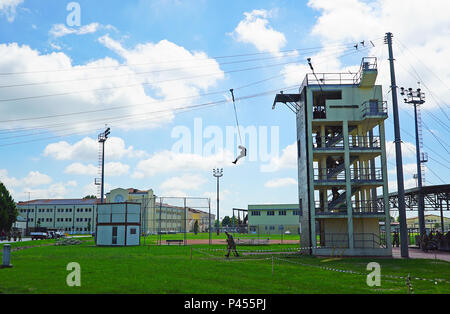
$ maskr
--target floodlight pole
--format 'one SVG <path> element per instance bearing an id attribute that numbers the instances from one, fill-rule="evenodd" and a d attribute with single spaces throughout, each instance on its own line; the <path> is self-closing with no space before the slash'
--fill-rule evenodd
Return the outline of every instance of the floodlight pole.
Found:
<path id="1" fill-rule="evenodd" d="M 422 179 L 421 162 L 422 162 L 420 157 L 421 153 L 420 148 L 419 127 L 418 122 L 418 106 L 424 103 L 425 94 L 424 94 L 419 87 L 415 92 L 412 88 L 408 88 L 407 92 L 402 86 L 401 91 L 402 96 L 406 94 L 407 98 L 404 99 L 404 102 L 408 104 L 413 104 L 414 108 L 415 127 L 416 147 L 417 178 L 418 194 L 418 215 L 420 235 L 421 239 L 422 239 L 426 232 L 425 228 L 424 207 L 424 197 L 422 191 Z"/>
<path id="2" fill-rule="evenodd" d="M 110 133 L 110 128 L 106 128 L 105 132 L 99 134 L 98 137 L 98 142 L 102 144 L 102 151 L 101 170 L 101 203 L 104 203 L 104 159 L 105 143 Z"/>
<path id="3" fill-rule="evenodd" d="M 219 213 L 219 178 L 223 176 L 223 168 L 217 168 L 213 169 L 213 176 L 217 178 L 217 229 L 216 231 L 218 236 L 220 234 L 220 230 Z"/>
<path id="4" fill-rule="evenodd" d="M 393 108 L 394 122 L 395 144 L 396 156 L 397 180 L 398 207 L 399 213 L 400 232 L 401 248 L 401 257 L 405 258 L 409 258 L 408 249 L 406 216 L 405 199 L 402 158 L 401 147 L 401 141 L 399 117 L 398 109 L 397 92 L 392 45 L 392 33 L 386 33 L 385 42 L 388 46 L 390 67 L 392 101 Z"/>

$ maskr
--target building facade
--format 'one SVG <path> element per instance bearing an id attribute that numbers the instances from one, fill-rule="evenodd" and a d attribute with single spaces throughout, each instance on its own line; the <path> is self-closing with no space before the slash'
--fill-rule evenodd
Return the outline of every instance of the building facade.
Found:
<path id="1" fill-rule="evenodd" d="M 139 203 L 141 206 L 141 225 L 141 232 L 144 233 L 148 232 L 154 228 L 154 217 L 156 196 L 154 194 L 152 189 L 146 190 L 140 190 L 132 188 L 125 189 L 121 188 L 117 188 L 112 190 L 105 195 L 106 203 L 115 203 L 130 202 Z"/>
<path id="2" fill-rule="evenodd" d="M 117 188 L 106 194 L 106 203 L 134 202 L 141 204 L 141 230 L 143 234 L 173 233 L 192 232 L 196 219 L 199 224 L 199 232 L 207 232 L 209 223 L 209 214 L 203 211 L 186 206 L 184 198 L 170 198 L 158 197 L 154 194 L 152 189 L 146 190 L 139 190 L 131 188 L 127 189 Z M 215 215 L 211 215 L 211 224 L 214 224 Z"/>
<path id="3" fill-rule="evenodd" d="M 70 234 L 78 233 L 83 234 L 91 233 L 95 231 L 96 219 L 97 199 L 47 199 L 43 200 L 33 200 L 25 202 L 21 202 L 17 203 L 18 212 L 25 220 L 27 230 L 31 228 L 40 227 L 62 230 Z"/>
<path id="4" fill-rule="evenodd" d="M 283 234 L 287 232 L 291 234 L 300 234 L 300 228 L 299 221 L 300 215 L 299 204 L 265 204 L 263 205 L 248 205 L 248 232 L 251 234 Z"/>
<path id="5" fill-rule="evenodd" d="M 299 94 L 278 94 L 275 101 L 290 104 L 296 112 L 300 218 L 301 228 L 301 246 L 312 247 L 311 253 L 318 255 L 330 255 L 339 247 L 344 255 L 387 256 L 392 255 L 390 237 L 383 237 L 380 231 L 380 221 L 390 219 L 389 212 L 384 121 L 387 117 L 386 103 L 382 100 L 382 87 L 375 84 L 377 73 L 377 65 L 376 58 L 363 58 L 359 73 L 320 73 L 308 74 L 300 87 Z M 379 202 L 377 194 L 383 196 Z"/>
<path id="6" fill-rule="evenodd" d="M 424 216 L 425 220 L 425 227 L 428 233 L 431 230 L 437 230 L 441 231 L 441 225 L 443 219 L 444 229 L 446 231 L 450 230 L 450 218 L 446 217 L 442 217 L 442 221 L 440 217 L 442 216 L 429 214 Z M 419 224 L 418 217 L 412 217 L 406 219 L 408 229 L 412 229 L 419 228 Z"/>

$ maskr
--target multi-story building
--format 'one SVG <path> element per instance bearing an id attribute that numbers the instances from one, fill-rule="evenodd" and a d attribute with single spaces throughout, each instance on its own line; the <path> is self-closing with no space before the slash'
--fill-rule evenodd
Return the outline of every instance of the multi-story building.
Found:
<path id="1" fill-rule="evenodd" d="M 450 230 L 450 218 L 446 217 L 442 217 L 441 221 L 441 216 L 437 215 L 430 214 L 424 216 L 425 220 L 425 227 L 429 233 L 430 230 L 436 230 L 441 231 L 442 226 L 441 225 L 443 220 L 443 222 L 445 231 Z M 417 215 L 416 217 L 411 217 L 406 219 L 408 229 L 412 229 L 419 228 L 419 223 Z"/>
<path id="2" fill-rule="evenodd" d="M 141 204 L 141 229 L 143 233 L 148 232 L 154 228 L 154 218 L 152 214 L 155 212 L 155 203 L 156 197 L 154 194 L 152 189 L 146 190 L 140 190 L 132 188 L 125 189 L 121 188 L 117 188 L 112 190 L 105 195 L 106 203 L 112 203 L 133 202 Z"/>
<path id="3" fill-rule="evenodd" d="M 158 197 L 154 195 L 153 190 L 139 190 L 131 188 L 127 189 L 117 188 L 106 194 L 106 202 L 109 203 L 133 202 L 141 204 L 141 213 L 142 217 L 141 221 L 143 233 L 157 234 L 158 232 L 162 232 L 166 233 L 171 232 L 177 233 L 184 232 L 192 232 L 195 220 L 199 221 L 199 232 L 204 232 L 208 230 L 209 222 L 209 216 L 206 212 L 186 206 L 183 198 L 170 198 Z M 211 224 L 214 224 L 215 215 L 211 215 Z"/>
<path id="4" fill-rule="evenodd" d="M 389 211 L 384 121 L 387 117 L 386 103 L 382 100 L 382 87 L 375 84 L 377 73 L 376 58 L 363 58 L 359 72 L 355 74 L 345 73 L 319 73 L 307 74 L 301 86 L 298 94 L 277 94 L 275 102 L 287 103 L 296 114 L 297 132 L 299 197 L 302 247 L 312 247 L 311 254 L 324 255 L 332 254 L 337 249 L 342 249 L 342 255 L 392 255 L 390 237 L 383 237 L 380 231 L 380 221 L 390 221 Z M 384 196 L 377 202 L 377 194 Z M 390 229 L 389 223 L 385 228 Z M 391 230 L 386 230 L 387 235 Z"/>
<path id="5" fill-rule="evenodd" d="M 248 205 L 248 229 L 249 233 L 266 234 L 280 234 L 288 232 L 292 234 L 299 234 L 299 221 L 300 213 L 298 204 L 266 204 L 262 205 Z"/>
<path id="6" fill-rule="evenodd" d="M 41 200 L 34 200 L 23 202 L 19 202 L 17 206 L 20 216 L 25 217 L 26 229 L 37 227 L 46 227 L 46 228 L 63 230 L 69 233 L 91 233 L 95 231 L 96 221 L 96 211 L 97 199 L 45 199 Z"/>

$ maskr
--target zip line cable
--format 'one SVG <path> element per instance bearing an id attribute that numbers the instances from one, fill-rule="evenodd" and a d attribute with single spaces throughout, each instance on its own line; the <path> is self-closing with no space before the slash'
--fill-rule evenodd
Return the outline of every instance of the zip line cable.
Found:
<path id="1" fill-rule="evenodd" d="M 111 87 L 107 87 L 91 89 L 74 91 L 69 91 L 60 93 L 41 95 L 29 96 L 13 98 L 5 99 L 0 99 L 0 102 L 13 102 L 23 100 L 28 100 L 44 98 L 69 95 L 89 92 L 111 90 L 115 90 L 121 88 L 125 88 L 163 83 L 184 80 L 194 79 L 198 78 L 214 76 L 248 71 L 265 68 L 274 67 L 285 65 L 298 63 L 298 61 L 289 61 L 291 62 L 286 62 L 253 67 L 240 69 L 231 70 L 220 73 L 216 73 L 204 74 L 179 78 L 175 78 L 158 81 L 150 82 L 145 82 L 135 83 L 126 85 Z M 344 55 L 340 56 L 343 57 Z"/>
<path id="2" fill-rule="evenodd" d="M 25 121 L 45 119 L 56 117 L 61 117 L 66 116 L 83 114 L 99 112 L 108 110 L 113 110 L 122 109 L 130 107 L 147 105 L 153 103 L 157 103 L 160 101 L 156 101 L 150 102 L 140 104 L 119 106 L 110 108 L 100 109 L 85 111 L 69 113 L 52 115 L 43 116 L 30 118 L 24 118 L 4 120 L 0 120 L 0 123 L 17 122 L 21 121 Z M 243 86 L 236 88 L 236 90 L 245 88 L 267 81 L 277 78 L 281 77 L 292 72 L 285 72 L 262 80 L 261 80 L 247 84 Z M 209 93 L 197 95 L 176 98 L 168 100 L 162 102 L 194 98 L 201 96 L 205 96 L 227 92 L 224 90 L 220 91 L 212 92 Z M 358 53 L 360 51 L 354 51 L 346 55 Z"/>
<path id="3" fill-rule="evenodd" d="M 407 63 L 410 68 L 414 71 L 415 75 L 411 73 L 412 72 L 408 70 L 403 67 L 400 62 L 400 64 L 404 69 L 417 78 L 426 89 L 432 97 L 439 108 L 446 118 L 450 121 L 450 120 L 447 114 L 444 109 L 440 106 L 439 101 L 438 102 L 434 95 L 434 94 L 431 90 L 425 83 L 413 65 L 408 62 L 404 62 Z M 400 46 L 396 45 L 401 49 L 403 55 L 405 50 Z M 449 107 L 448 105 L 445 106 Z"/>
<path id="4" fill-rule="evenodd" d="M 235 103 L 235 99 L 233 89 L 230 89 L 230 94 L 231 92 L 232 99 L 234 110 L 235 118 L 238 131 L 238 133 L 240 141 L 240 145 L 242 145 L 242 138 L 241 136 L 239 124 L 237 112 Z"/>
<path id="5" fill-rule="evenodd" d="M 430 156 L 427 157 L 432 160 L 441 165 L 441 166 L 450 170 L 450 167 L 446 164 L 446 161 L 442 162 Z M 414 140 L 415 140 L 415 136 L 410 133 L 404 129 L 402 128 L 399 129 L 410 138 Z M 423 146 L 430 152 L 431 152 L 437 155 L 437 156 L 441 156 L 442 155 L 438 153 L 432 149 L 428 146 L 424 144 Z M 393 126 L 393 122 L 390 119 L 386 120 L 389 121 Z"/>
<path id="6" fill-rule="evenodd" d="M 86 133 L 86 131 L 79 132 L 75 132 L 67 134 L 61 135 L 57 135 L 49 137 L 44 138 L 40 138 L 24 141 L 1 144 L 0 147 L 8 146 L 27 143 L 44 140 L 51 139 L 73 135 Z M 227 99 L 218 101 L 178 108 L 179 110 L 186 109 L 198 109 L 215 106 L 229 102 Z M 244 96 L 237 99 L 239 100 L 249 99 L 268 95 L 278 91 L 281 89 L 276 89 L 268 91 L 252 95 Z M 155 113 L 153 110 L 152 112 L 133 114 L 117 117 L 115 119 L 122 121 L 127 118 L 139 116 L 140 117 L 144 114 L 151 114 Z M 109 121 L 110 119 L 114 119 L 114 117 L 110 118 L 105 118 L 93 120 L 91 121 L 99 121 L 97 120 L 105 121 Z M 296 86 L 286 87 L 288 88 L 281 88 L 286 90 L 298 88 L 297 84 Z M 172 114 L 173 109 L 167 109 L 165 110 L 161 110 L 160 113 L 171 111 Z M 140 118 L 144 120 L 148 119 L 150 121 L 153 119 L 147 118 Z M 74 129 L 71 126 L 70 129 Z M 101 129 L 95 129 L 96 131 Z"/>
<path id="7" fill-rule="evenodd" d="M 93 70 L 105 68 L 111 68 L 130 67 L 147 65 L 158 64 L 184 62 L 192 62 L 192 59 L 180 59 L 176 60 L 152 62 L 130 64 L 126 64 L 106 66 L 85 66 L 82 68 L 58 69 L 48 70 L 24 71 L 16 72 L 6 72 L 0 73 L 0 76 L 13 75 L 20 75 L 34 73 L 64 72 L 76 71 Z M 262 52 L 241 54 L 220 56 L 213 56 L 206 59 L 198 59 L 193 61 L 202 62 L 206 60 L 215 59 L 219 59 L 236 58 L 250 56 L 262 55 L 278 53 L 285 53 L 302 51 L 313 50 L 321 50 L 327 47 L 353 47 L 354 42 L 350 43 L 345 44 L 342 43 L 334 45 L 330 44 L 325 46 L 310 47 L 293 49 L 278 51 Z M 381 37 L 376 39 L 371 40 L 375 42 L 381 40 Z M 75 65 L 79 67 L 83 65 L 81 65 Z"/>
<path id="8" fill-rule="evenodd" d="M 65 80 L 59 80 L 39 82 L 16 84 L 4 85 L 0 85 L 0 89 L 18 87 L 31 86 L 51 84 L 56 84 L 72 82 L 102 79 L 109 78 L 114 78 L 139 75 L 157 73 L 176 71 L 180 71 L 190 69 L 195 69 L 211 67 L 213 65 L 218 64 L 214 62 L 214 64 L 198 66 L 183 67 L 164 69 L 148 71 L 140 72 L 136 72 L 117 75 L 107 75 L 94 77 L 80 78 L 71 79 Z M 232 61 L 224 63 L 219 63 L 220 66 L 239 63 L 258 61 L 261 61 L 270 59 L 299 58 L 304 55 L 308 55 L 310 52 L 296 55 L 275 56 L 263 58 Z M 338 49 L 337 53 L 341 52 Z"/>
<path id="9" fill-rule="evenodd" d="M 397 42 L 412 56 L 417 60 L 432 74 L 448 89 L 450 90 L 450 86 L 449 88 L 446 83 L 433 71 L 419 58 L 405 45 L 397 38 L 396 41 Z"/>
<path id="10" fill-rule="evenodd" d="M 422 119 L 422 123 L 425 127 L 428 132 L 429 133 L 434 137 L 437 142 L 441 145 L 448 154 L 450 154 L 450 153 L 444 145 L 444 144 L 450 147 L 444 140 L 437 137 L 429 128 Z M 414 118 L 408 111 L 404 110 L 403 110 L 410 118 L 414 120 Z"/>

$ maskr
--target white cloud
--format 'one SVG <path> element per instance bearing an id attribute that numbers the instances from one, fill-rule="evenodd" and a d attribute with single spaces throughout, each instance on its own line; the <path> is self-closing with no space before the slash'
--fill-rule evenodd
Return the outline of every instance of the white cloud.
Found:
<path id="1" fill-rule="evenodd" d="M 273 172 L 285 169 L 296 169 L 298 165 L 297 164 L 297 146 L 295 142 L 293 144 L 289 145 L 283 149 L 281 156 L 273 157 L 270 161 L 268 165 L 261 165 L 261 172 Z"/>
<path id="2" fill-rule="evenodd" d="M 233 33 L 232 33 L 237 41 L 254 45 L 258 51 L 278 53 L 282 47 L 284 47 L 286 43 L 286 39 L 284 34 L 273 29 L 269 24 L 268 18 L 271 16 L 271 11 L 263 10 L 254 10 L 251 12 L 244 12 L 245 19 L 239 22 Z"/>
<path id="3" fill-rule="evenodd" d="M 137 44 L 133 49 L 126 49 L 118 42 L 105 35 L 98 41 L 118 54 L 120 59 L 125 59 L 123 63 L 111 57 L 97 59 L 82 65 L 75 65 L 68 54 L 59 51 L 45 54 L 26 45 L 20 45 L 16 43 L 0 44 L 0 73 L 26 72 L 19 76 L 0 76 L 0 85 L 18 85 L 2 89 L 1 100 L 8 100 L 7 105 L 0 107 L 0 116 L 6 121 L 27 118 L 60 115 L 51 119 L 12 121 L 2 124 L 1 129 L 19 127 L 34 127 L 38 124 L 50 128 L 53 123 L 53 133 L 66 135 L 70 125 L 70 132 L 93 132 L 95 128 L 106 123 L 113 128 L 131 129 L 144 128 L 154 128 L 170 122 L 174 117 L 173 109 L 196 103 L 199 94 L 216 85 L 218 81 L 224 78 L 224 74 L 216 60 L 208 57 L 204 52 L 192 52 L 167 40 L 156 43 Z M 88 112 L 69 116 L 63 114 Z"/>
<path id="4" fill-rule="evenodd" d="M 17 6 L 21 4 L 24 0 L 0 0 L 0 16 L 4 15 L 7 19 L 9 22 L 13 22 L 15 18 Z"/>
<path id="5" fill-rule="evenodd" d="M 177 153 L 166 150 L 157 153 L 145 160 L 140 161 L 136 167 L 136 171 L 133 175 L 134 178 L 141 178 L 144 176 L 152 176 L 160 173 L 164 173 L 174 171 L 210 171 L 215 167 L 226 164 L 227 165 L 231 165 L 230 160 L 234 159 L 233 155 L 229 150 L 217 152 L 217 154 L 205 156 L 195 154 L 181 153 Z"/>
<path id="6" fill-rule="evenodd" d="M 402 141 L 401 146 L 402 153 L 402 157 L 403 159 L 412 158 L 416 156 L 416 149 L 415 144 L 406 141 Z M 386 152 L 387 160 L 395 160 L 396 156 L 395 142 L 391 141 L 387 141 L 389 142 L 386 142 Z"/>
<path id="7" fill-rule="evenodd" d="M 279 179 L 274 179 L 270 180 L 265 183 L 265 187 L 270 188 L 275 188 L 284 187 L 292 185 L 297 185 L 297 180 L 296 180 L 292 178 L 277 178 Z"/>
<path id="8" fill-rule="evenodd" d="M 52 182 L 52 178 L 49 175 L 43 174 L 38 171 L 30 171 L 27 176 L 21 179 L 18 179 L 14 177 L 9 177 L 8 171 L 4 169 L 0 169 L 0 181 L 4 183 L 7 188 L 12 187 L 31 187 L 49 184 Z"/>
<path id="9" fill-rule="evenodd" d="M 49 176 L 41 173 L 37 171 L 32 171 L 22 180 L 24 185 L 29 186 L 35 186 L 44 185 L 48 184 L 52 182 L 52 178 Z"/>
<path id="10" fill-rule="evenodd" d="M 14 177 L 9 177 L 8 175 L 8 171 L 5 169 L 0 169 L 0 182 L 1 182 L 8 188 L 20 186 L 21 184 L 20 180 Z"/>
<path id="11" fill-rule="evenodd" d="M 387 47 L 383 43 L 383 37 L 386 32 L 392 32 L 394 36 L 393 40 L 397 82 L 406 87 L 415 87 L 419 80 L 425 83 L 439 99 L 447 99 L 450 95 L 450 65 L 447 61 L 450 51 L 449 31 L 450 27 L 450 21 L 448 14 L 450 3 L 446 0 L 428 1 L 425 6 L 422 0 L 399 0 L 395 1 L 387 0 L 344 0 L 340 1 L 326 0 L 309 0 L 308 5 L 319 13 L 310 35 L 320 40 L 325 48 L 329 43 L 344 42 L 358 42 L 362 40 L 374 40 L 376 45 L 363 55 L 379 56 L 378 65 L 379 74 L 377 83 L 386 86 L 390 85 L 389 67 L 387 61 Z M 316 72 L 326 72 L 333 71 L 346 72 L 339 59 L 344 50 L 328 57 L 315 66 Z M 437 109 L 435 100 L 429 97 L 424 110 Z M 305 66 L 298 69 L 306 75 Z M 411 17 L 420 17 L 415 20 L 411 24 Z M 313 61 L 317 59 L 318 55 L 313 57 Z M 292 81 L 292 77 L 285 80 Z M 415 71 L 410 68 L 415 67 Z M 420 74 L 418 78 L 416 72 Z"/>
<path id="12" fill-rule="evenodd" d="M 207 182 L 206 178 L 200 175 L 190 174 L 186 174 L 181 176 L 176 177 L 172 177 L 164 181 L 160 186 L 163 191 L 174 190 L 178 189 L 185 190 L 198 190 L 203 184 Z"/>
<path id="13" fill-rule="evenodd" d="M 95 166 L 91 164 L 87 165 L 77 162 L 78 163 L 73 163 L 66 167 L 67 168 L 63 171 L 68 174 L 81 175 L 89 175 L 93 176 L 97 174 L 98 172 L 98 167 Z"/>
<path id="14" fill-rule="evenodd" d="M 81 163 L 77 162 L 71 164 L 67 166 L 64 172 L 68 174 L 79 175 L 85 175 L 94 176 L 98 174 L 98 167 L 91 164 L 85 165 Z M 130 168 L 129 165 L 124 164 L 119 162 L 106 162 L 105 165 L 105 176 L 120 176 L 124 175 L 128 173 Z"/>
<path id="15" fill-rule="evenodd" d="M 55 142 L 57 143 L 48 144 L 44 150 L 44 156 L 51 157 L 57 160 L 95 160 L 98 158 L 99 142 L 95 139 L 86 137 L 81 140 L 73 144 L 70 144 L 65 141 Z M 107 140 L 105 152 L 105 159 L 119 160 L 125 157 L 132 158 L 134 157 L 141 158 L 147 155 L 143 150 L 136 150 L 131 146 L 127 147 L 123 139 L 118 137 L 112 137 Z"/>
<path id="16" fill-rule="evenodd" d="M 115 29 L 113 26 L 109 25 L 104 26 L 96 22 L 90 24 L 82 26 L 78 28 L 70 28 L 63 24 L 54 24 L 48 33 L 52 36 L 56 38 L 61 37 L 72 34 L 77 35 L 81 35 L 93 33 L 97 32 L 100 29 Z"/>

